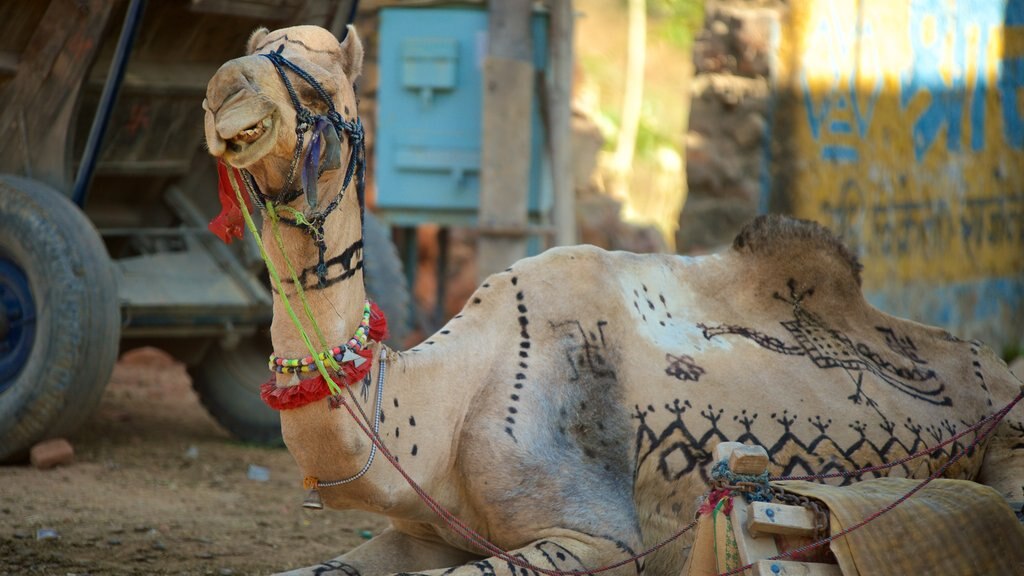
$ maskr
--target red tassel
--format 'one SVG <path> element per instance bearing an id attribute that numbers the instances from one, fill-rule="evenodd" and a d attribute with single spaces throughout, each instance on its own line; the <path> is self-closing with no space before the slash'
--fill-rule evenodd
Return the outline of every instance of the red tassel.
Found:
<path id="1" fill-rule="evenodd" d="M 300 381 L 297 385 L 286 387 L 277 387 L 276 382 L 276 377 L 272 376 L 268 381 L 261 385 L 260 394 L 262 400 L 273 409 L 278 410 L 292 409 L 301 407 L 329 396 L 331 392 L 320 374 L 312 378 Z"/>
<path id="2" fill-rule="evenodd" d="M 387 320 L 385 315 L 375 302 L 371 301 L 370 325 L 368 335 L 369 339 L 379 342 L 382 342 L 388 338 L 388 329 Z"/>
<path id="3" fill-rule="evenodd" d="M 722 510 L 725 515 L 729 515 L 732 509 L 731 491 L 728 489 L 717 489 L 710 491 L 704 503 L 699 507 L 698 514 L 704 516 L 711 514 L 719 502 L 725 497 L 726 502 L 723 506 Z"/>
<path id="4" fill-rule="evenodd" d="M 218 162 L 218 195 L 223 210 L 209 223 L 208 228 L 225 243 L 229 243 L 235 238 L 242 238 L 244 231 L 244 219 L 233 188 L 231 185 L 232 179 L 241 187 L 241 174 L 237 168 L 229 167 L 224 162 Z M 242 196 L 247 210 L 251 212 L 252 207 L 248 197 L 244 193 Z"/>

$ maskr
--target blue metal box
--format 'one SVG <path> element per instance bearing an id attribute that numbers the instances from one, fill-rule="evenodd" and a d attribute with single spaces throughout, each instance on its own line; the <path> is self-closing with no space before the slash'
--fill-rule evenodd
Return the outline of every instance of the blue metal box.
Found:
<path id="1" fill-rule="evenodd" d="M 378 213 L 391 224 L 403 226 L 425 223 L 471 226 L 476 224 L 479 200 L 482 114 L 482 68 L 487 48 L 488 13 L 483 8 L 459 7 L 455 8 L 385 8 L 380 11 L 378 113 L 375 168 Z M 530 220 L 536 222 L 549 211 L 553 203 L 546 154 L 545 134 L 540 114 L 540 99 L 535 96 L 530 117 L 522 119 L 531 126 L 531 170 L 528 185 Z M 536 13 L 532 22 L 534 63 L 539 72 L 546 71 L 547 47 L 547 14 Z M 540 95 L 544 76 L 538 74 L 535 94 Z"/>

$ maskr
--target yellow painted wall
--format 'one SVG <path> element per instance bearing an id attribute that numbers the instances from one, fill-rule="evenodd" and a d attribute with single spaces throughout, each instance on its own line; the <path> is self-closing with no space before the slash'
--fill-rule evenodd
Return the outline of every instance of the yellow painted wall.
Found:
<path id="1" fill-rule="evenodd" d="M 942 300 L 918 315 L 940 317 L 919 319 L 939 323 L 978 321 L 979 314 L 1020 315 L 1024 286 L 1024 89 L 1024 0 L 807 0 L 793 2 L 779 34 L 776 58 L 778 85 L 795 96 L 790 126 L 776 126 L 776 132 L 787 132 L 792 157 L 785 162 L 787 188 L 784 192 L 797 216 L 820 221 L 844 236 L 865 262 L 865 290 L 881 302 L 891 302 L 896 291 L 934 287 L 920 298 Z M 979 308 L 978 298 L 1007 299 L 1005 303 Z M 1014 340 L 1011 326 L 999 331 L 1002 340 Z"/>

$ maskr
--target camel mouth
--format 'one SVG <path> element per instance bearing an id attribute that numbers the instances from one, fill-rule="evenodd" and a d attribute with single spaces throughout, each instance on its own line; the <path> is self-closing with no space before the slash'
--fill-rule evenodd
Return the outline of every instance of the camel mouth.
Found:
<path id="1" fill-rule="evenodd" d="M 254 122 L 250 123 L 225 140 L 226 148 L 224 155 L 225 160 L 230 164 L 238 168 L 245 168 L 260 160 L 272 151 L 274 147 L 279 123 L 275 111 Z"/>
<path id="2" fill-rule="evenodd" d="M 238 152 L 242 150 L 245 146 L 255 142 L 265 135 L 273 126 L 273 121 L 272 116 L 268 115 L 256 123 L 239 131 L 237 135 L 228 140 L 228 145 L 233 151 Z"/>

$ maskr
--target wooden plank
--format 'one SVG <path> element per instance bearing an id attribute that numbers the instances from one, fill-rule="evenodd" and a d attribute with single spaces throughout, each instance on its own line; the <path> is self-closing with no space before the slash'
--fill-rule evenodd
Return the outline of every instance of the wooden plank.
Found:
<path id="1" fill-rule="evenodd" d="M 732 524 L 741 562 L 744 565 L 754 562 L 760 559 L 772 557 L 779 553 L 773 537 L 762 537 L 758 538 L 751 534 L 747 528 L 750 515 L 750 507 L 741 496 L 733 499 Z"/>
<path id="2" fill-rule="evenodd" d="M 555 0 L 551 5 L 549 43 L 550 65 L 551 71 L 548 78 L 548 131 L 550 139 L 552 180 L 554 197 L 553 218 L 556 230 L 555 245 L 569 245 L 578 243 L 575 206 L 575 186 L 572 164 L 571 127 L 571 93 L 573 73 L 573 55 L 574 17 L 572 0 Z"/>
<path id="3" fill-rule="evenodd" d="M 301 0 L 191 0 L 189 9 L 195 12 L 219 14 L 278 22 L 291 19 L 299 11 Z"/>
<path id="4" fill-rule="evenodd" d="M 839 566 L 835 564 L 829 564 L 811 563 L 776 560 L 772 561 L 768 560 L 759 560 L 753 568 L 753 573 L 757 576 L 842 576 L 842 572 Z"/>
<path id="5" fill-rule="evenodd" d="M 729 461 L 729 470 L 735 473 L 753 475 L 759 474 L 765 471 L 769 462 L 767 452 L 763 447 L 755 445 L 747 445 L 737 442 L 720 442 L 715 449 L 715 458 L 711 466 L 723 460 Z"/>
<path id="6" fill-rule="evenodd" d="M 813 512 L 800 506 L 778 504 L 762 502 L 753 502 L 751 506 L 748 529 L 755 537 L 759 534 L 768 535 L 773 534 L 806 536 L 813 537 L 816 531 L 815 516 Z"/>
<path id="7" fill-rule="evenodd" d="M 144 92 L 148 94 L 169 95 L 194 94 L 204 96 L 208 83 L 219 68 L 220 64 L 177 62 L 173 63 L 157 62 L 130 62 L 125 72 L 121 87 L 121 92 Z M 88 81 L 89 87 L 99 90 L 104 86 L 108 71 L 105 67 L 94 67 Z"/>
<path id="8" fill-rule="evenodd" d="M 715 456 L 712 465 L 716 464 L 721 461 L 729 459 L 733 451 L 744 446 L 744 444 L 737 442 L 721 442 L 715 446 Z"/>
<path id="9" fill-rule="evenodd" d="M 730 471 L 737 474 L 756 475 L 764 473 L 767 469 L 769 461 L 768 455 L 766 451 L 762 446 L 756 445 L 742 445 L 732 450 L 730 454 L 728 464 Z"/>
<path id="10" fill-rule="evenodd" d="M 534 69 L 532 63 L 532 47 L 529 26 L 532 3 L 528 0 L 507 0 L 491 3 L 489 8 L 488 55 L 483 64 L 483 106 L 480 201 L 478 223 L 485 228 L 514 228 L 527 226 L 527 193 L 530 169 L 531 125 L 530 119 L 534 89 Z M 501 237 L 492 235 L 479 238 L 478 268 L 481 279 L 504 269 L 525 256 L 527 244 L 525 237 Z"/>
<path id="11" fill-rule="evenodd" d="M 192 167 L 191 159 L 153 159 L 149 160 L 104 160 L 97 163 L 96 174 L 111 175 L 135 175 L 140 176 L 185 175 Z"/>
<path id="12" fill-rule="evenodd" d="M 84 0 L 74 9 L 69 9 L 67 2 L 52 1 L 20 57 L 16 76 L 0 88 L 0 172 L 13 172 L 35 178 L 65 192 L 71 188 L 69 128 L 84 78 L 99 44 L 114 2 L 106 0 Z"/>
<path id="13" fill-rule="evenodd" d="M 9 51 L 0 51 L 0 75 L 5 76 L 12 76 L 17 72 L 19 61 L 19 56 L 17 53 Z"/>
<path id="14" fill-rule="evenodd" d="M 685 576 L 715 576 L 719 574 L 717 557 L 715 545 L 715 530 L 713 517 L 709 514 L 700 516 L 696 527 L 694 541 L 680 575 Z"/>

